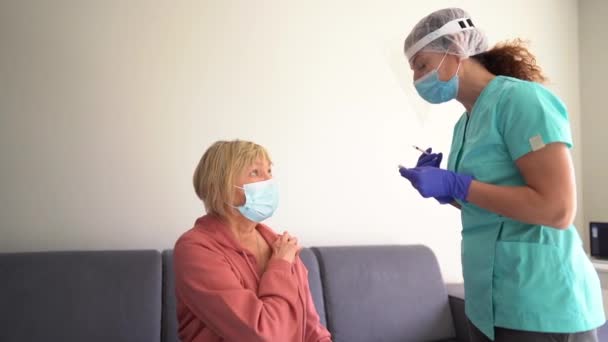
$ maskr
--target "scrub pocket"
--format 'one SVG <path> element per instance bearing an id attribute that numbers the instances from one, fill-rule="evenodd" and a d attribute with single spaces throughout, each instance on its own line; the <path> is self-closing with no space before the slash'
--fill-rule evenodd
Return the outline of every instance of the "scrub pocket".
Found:
<path id="1" fill-rule="evenodd" d="M 570 272 L 564 266 L 564 261 L 559 249 L 553 245 L 524 242 L 497 241 L 496 245 L 495 264 L 493 280 L 495 292 L 494 296 L 497 324 L 510 316 L 518 320 L 525 319 L 538 320 L 558 312 L 568 315 L 575 315 L 577 310 L 576 306 L 572 307 L 576 302 L 572 296 L 572 281 Z"/>

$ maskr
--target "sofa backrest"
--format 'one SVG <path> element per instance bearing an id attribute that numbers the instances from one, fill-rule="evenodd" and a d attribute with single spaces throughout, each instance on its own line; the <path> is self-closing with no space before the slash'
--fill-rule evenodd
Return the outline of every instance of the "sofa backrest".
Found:
<path id="1" fill-rule="evenodd" d="M 162 315 L 162 329 L 161 327 L 162 342 L 180 342 L 177 332 L 178 324 L 177 325 L 176 306 L 175 287 L 173 261 L 173 250 L 166 250 L 162 252 L 163 264 L 163 275 L 162 308 L 163 308 Z"/>
<path id="2" fill-rule="evenodd" d="M 311 294 L 322 324 L 326 327 L 326 318 L 324 301 L 322 284 L 320 271 L 318 261 L 313 251 L 309 248 L 303 248 L 299 256 L 305 265 L 308 271 L 308 278 Z"/>
<path id="3" fill-rule="evenodd" d="M 151 342 L 160 340 L 161 298 L 161 257 L 158 251 L 101 251 L 97 252 L 49 252 L 0 254 L 0 341 L 7 342 L 38 341 L 60 341 L 65 342 L 78 341 Z"/>
<path id="4" fill-rule="evenodd" d="M 320 267 L 328 329 L 332 332 L 334 342 L 403 341 L 433 341 L 451 338 L 455 336 L 447 293 L 435 256 L 429 248 L 422 246 L 349 246 L 347 247 L 325 247 L 313 248 Z"/>
<path id="5" fill-rule="evenodd" d="M 115 341 L 178 342 L 172 251 L 152 251 L 91 251 L 87 252 L 49 252 L 0 254 L 0 341 Z M 427 340 L 450 339 L 454 334 L 447 293 L 434 255 L 428 248 L 421 246 L 351 246 L 304 248 L 300 255 L 308 270 L 309 283 L 314 302 L 323 324 L 329 328 L 335 342 Z"/>

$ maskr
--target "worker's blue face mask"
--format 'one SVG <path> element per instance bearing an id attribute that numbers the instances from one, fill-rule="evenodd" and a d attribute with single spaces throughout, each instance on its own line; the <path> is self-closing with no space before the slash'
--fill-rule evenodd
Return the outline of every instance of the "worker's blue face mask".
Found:
<path id="1" fill-rule="evenodd" d="M 260 222 L 272 216 L 278 205 L 279 196 L 278 195 L 278 186 L 272 178 L 265 181 L 244 184 L 242 188 L 240 187 L 244 191 L 246 202 L 241 206 L 236 207 L 243 216 L 253 222 Z"/>
<path id="2" fill-rule="evenodd" d="M 456 98 L 458 93 L 459 81 L 458 74 L 460 63 L 454 76 L 447 81 L 441 81 L 439 78 L 438 71 L 447 55 L 445 54 L 438 67 L 414 82 L 414 86 L 421 97 L 428 102 L 433 104 L 437 104 L 446 102 Z"/>

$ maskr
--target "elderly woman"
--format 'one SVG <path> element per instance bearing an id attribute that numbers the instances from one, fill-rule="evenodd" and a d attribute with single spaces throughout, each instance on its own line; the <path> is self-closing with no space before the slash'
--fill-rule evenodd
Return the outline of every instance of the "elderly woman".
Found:
<path id="1" fill-rule="evenodd" d="M 278 191 L 271 172 L 271 161 L 267 152 L 263 147 L 251 142 L 235 140 L 231 141 L 218 141 L 207 150 L 200 160 L 193 179 L 195 191 L 204 204 L 207 214 L 196 220 L 194 227 L 183 234 L 176 243 L 174 251 L 174 260 L 179 336 L 182 341 L 282 341 L 331 341 L 329 332 L 322 326 L 312 300 L 307 277 L 307 270 L 298 256 L 300 247 L 296 238 L 285 232 L 279 235 L 260 222 L 270 217 L 278 206 Z"/>

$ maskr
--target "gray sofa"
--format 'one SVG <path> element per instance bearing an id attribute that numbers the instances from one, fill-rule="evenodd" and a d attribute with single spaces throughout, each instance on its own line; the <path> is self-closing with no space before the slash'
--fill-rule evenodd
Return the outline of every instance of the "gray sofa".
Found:
<path id="1" fill-rule="evenodd" d="M 89 252 L 52 252 L 0 254 L 0 342 L 45 341 L 120 341 L 131 342 L 178 341 L 172 266 L 172 251 L 93 251 Z M 462 286 L 445 286 L 436 259 L 431 250 L 423 246 L 349 246 L 309 248 L 303 250 L 301 256 L 309 270 L 309 279 L 314 301 L 322 321 L 328 328 L 337 342 L 406 341 L 468 341 Z"/>

